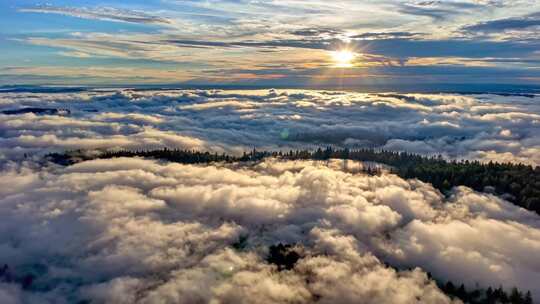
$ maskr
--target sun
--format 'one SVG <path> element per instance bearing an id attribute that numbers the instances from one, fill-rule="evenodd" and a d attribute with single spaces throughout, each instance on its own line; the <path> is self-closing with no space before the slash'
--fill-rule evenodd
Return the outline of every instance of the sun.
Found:
<path id="1" fill-rule="evenodd" d="M 356 56 L 357 55 L 353 52 L 348 50 L 340 50 L 336 51 L 333 51 L 331 55 L 332 55 L 332 58 L 336 64 L 337 67 L 352 67 L 353 65 L 352 63 Z"/>

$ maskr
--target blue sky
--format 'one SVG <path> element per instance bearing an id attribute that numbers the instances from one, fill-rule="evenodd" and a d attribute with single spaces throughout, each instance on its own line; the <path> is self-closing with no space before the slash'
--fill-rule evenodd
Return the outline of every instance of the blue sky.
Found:
<path id="1" fill-rule="evenodd" d="M 471 84 L 511 84 L 540 85 L 540 1 L 513 0 L 401 1 L 389 0 L 375 1 L 343 0 L 338 1 L 304 0 L 240 0 L 64 1 L 39 2 L 27 0 L 3 0 L 0 7 L 0 84 L 75 84 L 102 85 L 149 84 L 256 85 L 260 86 L 345 87 L 378 85 Z"/>

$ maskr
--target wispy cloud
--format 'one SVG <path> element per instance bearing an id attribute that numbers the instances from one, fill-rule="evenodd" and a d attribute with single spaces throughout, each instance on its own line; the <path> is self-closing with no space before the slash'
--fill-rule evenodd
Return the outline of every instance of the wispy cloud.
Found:
<path id="1" fill-rule="evenodd" d="M 480 9 L 482 5 L 474 2 L 456 1 L 455 2 L 451 1 L 418 1 L 414 2 L 406 2 L 399 5 L 401 13 L 429 17 L 435 20 L 444 20 L 456 15 L 471 13 L 471 10 Z"/>
<path id="2" fill-rule="evenodd" d="M 36 13 L 46 13 L 59 14 L 82 18 L 103 20 L 119 22 L 135 23 L 150 24 L 169 24 L 172 22 L 168 19 L 163 17 L 151 15 L 140 11 L 121 9 L 110 7 L 66 7 L 45 5 L 41 6 L 20 9 L 21 12 Z"/>

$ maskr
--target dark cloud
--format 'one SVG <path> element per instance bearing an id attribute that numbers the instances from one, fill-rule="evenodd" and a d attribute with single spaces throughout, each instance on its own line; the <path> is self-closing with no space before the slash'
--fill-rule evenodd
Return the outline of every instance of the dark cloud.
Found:
<path id="1" fill-rule="evenodd" d="M 327 39 L 314 41 L 310 39 L 286 39 L 284 40 L 254 41 L 241 41 L 231 42 L 209 41 L 187 40 L 171 40 L 163 41 L 161 42 L 170 43 L 178 46 L 187 47 L 220 47 L 224 48 L 239 47 L 254 47 L 267 48 L 290 47 L 300 48 L 319 49 L 330 49 L 332 44 L 343 43 L 337 39 Z"/>
<path id="2" fill-rule="evenodd" d="M 343 32 L 339 30 L 327 28 L 304 28 L 306 29 L 295 30 L 288 33 L 290 34 L 299 36 L 310 37 L 330 37 L 337 36 L 343 34 Z"/>
<path id="3" fill-rule="evenodd" d="M 457 40 L 434 40 L 416 39 L 414 33 L 391 32 L 389 33 L 370 33 L 362 34 L 352 37 L 357 39 L 376 38 L 366 43 L 362 41 L 353 41 L 347 44 L 351 48 L 357 48 L 373 54 L 378 54 L 384 56 L 401 58 L 410 57 L 448 57 L 479 58 L 491 57 L 527 58 L 533 55 L 540 47 L 540 42 L 534 40 L 527 43 L 507 41 L 485 41 L 461 39 Z M 281 40 L 257 41 L 240 41 L 230 42 L 187 40 L 170 40 L 159 42 L 172 44 L 185 47 L 219 47 L 223 48 L 242 47 L 279 48 L 279 47 L 333 50 L 345 43 L 340 39 L 283 39 Z"/>
<path id="4" fill-rule="evenodd" d="M 374 53 L 383 54 L 388 56 L 399 55 L 409 57 L 434 57 L 457 56 L 468 58 L 491 57 L 528 57 L 534 52 L 533 49 L 537 49 L 540 45 L 540 43 L 532 43 L 528 44 L 514 43 L 509 41 L 505 42 L 476 41 L 472 40 L 443 40 L 439 41 L 433 40 L 414 40 L 398 41 L 386 40 L 370 44 L 369 47 Z"/>
<path id="5" fill-rule="evenodd" d="M 524 30 L 540 26 L 540 13 L 536 13 L 520 17 L 501 19 L 478 23 L 476 24 L 464 27 L 462 29 L 469 32 L 494 33 L 499 32 L 503 32 L 509 30 Z"/>
<path id="6" fill-rule="evenodd" d="M 409 32 L 367 32 L 365 33 L 364 33 L 352 36 L 349 38 L 356 39 L 393 39 L 402 38 L 406 39 L 416 37 L 423 35 L 424 34 L 419 33 Z"/>

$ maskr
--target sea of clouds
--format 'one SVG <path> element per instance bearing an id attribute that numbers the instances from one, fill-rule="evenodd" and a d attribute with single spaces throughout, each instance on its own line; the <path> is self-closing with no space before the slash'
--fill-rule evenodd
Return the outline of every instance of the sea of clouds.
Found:
<path id="1" fill-rule="evenodd" d="M 54 115 L 33 114 L 0 114 L 0 263 L 10 266 L 0 277 L 0 299 L 5 303 L 218 303 L 452 303 L 427 276 L 428 271 L 438 280 L 465 284 L 469 288 L 493 286 L 518 287 L 540 299 L 540 257 L 540 217 L 499 198 L 458 186 L 446 197 L 430 185 L 389 174 L 368 177 L 359 170 L 360 163 L 268 160 L 259 163 L 186 165 L 134 158 L 86 161 L 66 168 L 37 161 L 45 153 L 69 149 L 144 148 L 180 148 L 240 153 L 246 149 L 286 149 L 330 145 L 356 147 L 382 147 L 430 154 L 440 152 L 449 157 L 489 160 L 494 159 L 540 164 L 540 110 L 537 97 L 484 95 L 386 95 L 308 91 L 149 91 L 117 90 L 53 94 L 19 93 L 0 93 L 0 112 L 28 107 L 67 109 Z M 266 260 L 270 246 L 281 243 L 294 245 L 301 258 L 292 269 L 280 271 Z M 24 277 L 32 275 L 32 284 L 24 284 Z"/>
<path id="2" fill-rule="evenodd" d="M 8 264 L 13 276 L 32 273 L 35 277 L 31 287 L 25 290 L 16 282 L 0 284 L 0 296 L 4 303 L 63 303 L 92 300 L 98 303 L 306 303 L 317 301 L 326 303 L 452 303 L 427 276 L 428 270 L 436 278 L 464 283 L 471 288 L 491 286 L 517 286 L 539 297 L 540 261 L 534 254 L 540 249 L 540 220 L 538 216 L 493 196 L 458 187 L 447 199 L 430 185 L 412 180 L 407 181 L 393 175 L 369 176 L 343 170 L 339 162 L 286 162 L 271 160 L 256 164 L 199 166 L 164 163 L 149 160 L 121 158 L 83 162 L 70 167 L 33 168 L 27 164 L 12 165 L 1 172 L 0 187 L 0 261 Z M 269 246 L 278 243 L 295 244 L 302 256 L 293 269 L 281 271 L 265 261 Z M 384 263 L 412 271 L 398 271 Z M 240 248 L 233 246 L 243 239 L 245 244 Z"/>
<path id="3" fill-rule="evenodd" d="M 125 148 L 130 149 L 163 147 L 221 151 L 237 153 L 254 148 L 264 149 L 315 148 L 321 146 L 373 147 L 429 154 L 442 154 L 446 157 L 521 162 L 540 165 L 540 96 L 500 96 L 496 95 L 420 94 L 371 94 L 299 90 L 229 91 L 207 90 L 145 91 L 119 90 L 95 90 L 67 93 L 0 93 L 0 112 L 29 107 L 67 109 L 70 115 L 38 115 L 31 113 L 20 115 L 0 115 L 0 159 L 8 160 L 21 155 L 47 152 L 51 150 Z"/>

